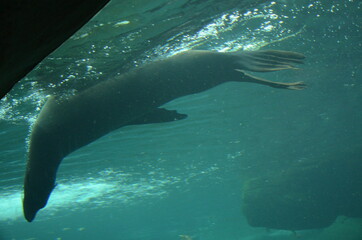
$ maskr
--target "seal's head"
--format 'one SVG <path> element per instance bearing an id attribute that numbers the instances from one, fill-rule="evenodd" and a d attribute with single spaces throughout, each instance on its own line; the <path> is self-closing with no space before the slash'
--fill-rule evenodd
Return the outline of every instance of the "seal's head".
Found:
<path id="1" fill-rule="evenodd" d="M 46 206 L 48 200 L 51 193 L 55 186 L 53 181 L 48 182 L 44 181 L 43 185 L 39 184 L 34 184 L 38 179 L 34 181 L 31 181 L 31 177 L 27 174 L 25 178 L 24 189 L 23 208 L 23 212 L 24 216 L 28 222 L 32 222 L 34 219 L 38 211 Z"/>

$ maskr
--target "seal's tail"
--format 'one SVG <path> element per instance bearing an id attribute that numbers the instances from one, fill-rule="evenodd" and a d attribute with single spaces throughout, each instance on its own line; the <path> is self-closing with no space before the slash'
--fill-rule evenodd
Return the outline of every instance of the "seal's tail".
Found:
<path id="1" fill-rule="evenodd" d="M 243 73 L 243 77 L 241 81 L 246 82 L 251 82 L 265 85 L 276 88 L 282 88 L 292 90 L 303 90 L 306 86 L 307 85 L 303 82 L 299 82 L 285 83 L 272 81 L 268 80 L 258 77 L 254 76 L 243 71 L 238 69 L 235 70 L 242 73 Z"/>
<path id="2" fill-rule="evenodd" d="M 300 53 L 288 51 L 274 50 L 262 50 L 260 51 L 244 51 L 233 53 L 237 58 L 237 64 L 239 70 L 245 70 L 257 72 L 266 72 L 283 70 L 288 69 L 298 69 L 292 64 L 299 64 L 303 63 L 304 55 Z"/>
<path id="3" fill-rule="evenodd" d="M 260 51 L 253 51 L 255 52 L 246 51 L 236 52 L 232 54 L 236 57 L 236 71 L 243 73 L 243 78 L 239 81 L 248 82 L 252 82 L 256 83 L 270 86 L 276 88 L 281 88 L 295 90 L 302 90 L 307 86 L 303 82 L 299 82 L 285 83 L 270 81 L 259 77 L 254 76 L 245 72 L 245 71 L 262 72 L 267 72 L 283 70 L 288 69 L 298 69 L 293 64 L 299 64 L 303 63 L 304 55 L 300 53 L 288 51 L 274 50 L 264 50 Z"/>

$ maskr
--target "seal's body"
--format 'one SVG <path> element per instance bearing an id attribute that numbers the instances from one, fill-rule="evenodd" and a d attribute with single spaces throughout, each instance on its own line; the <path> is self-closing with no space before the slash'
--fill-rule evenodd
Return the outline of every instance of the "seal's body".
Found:
<path id="1" fill-rule="evenodd" d="M 24 192 L 23 209 L 25 218 L 29 221 L 33 220 L 38 210 L 45 206 L 55 183 L 57 169 L 65 156 L 116 129 L 129 125 L 171 121 L 183 119 L 186 115 L 158 107 L 178 97 L 201 92 L 228 81 L 253 82 L 279 88 L 303 90 L 304 84 L 300 82 L 292 83 L 278 83 L 254 77 L 244 72 L 246 70 L 262 72 L 269 71 L 274 71 L 294 68 L 291 63 L 301 63 L 304 56 L 298 53 L 268 50 L 270 51 L 222 53 L 207 51 L 188 51 L 163 60 L 154 62 L 109 80 L 103 82 L 67 99 L 58 99 L 52 96 L 44 106 L 31 132 L 29 151 L 24 186 Z"/>

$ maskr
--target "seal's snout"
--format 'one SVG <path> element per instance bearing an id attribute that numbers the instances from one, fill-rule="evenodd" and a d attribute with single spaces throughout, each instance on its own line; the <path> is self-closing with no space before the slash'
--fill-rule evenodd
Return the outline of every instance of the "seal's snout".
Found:
<path id="1" fill-rule="evenodd" d="M 23 213 L 25 218 L 28 222 L 32 222 L 35 218 L 37 213 L 40 209 L 44 208 L 46 204 L 49 197 L 50 193 L 49 191 L 42 192 L 35 189 L 31 189 L 27 188 L 30 186 L 26 185 L 25 184 L 25 188 L 23 202 Z"/>
<path id="2" fill-rule="evenodd" d="M 23 213 L 25 218 L 28 222 L 32 222 L 34 219 L 37 213 L 40 208 L 34 206 L 34 202 L 33 204 L 32 201 L 25 197 L 23 200 Z"/>

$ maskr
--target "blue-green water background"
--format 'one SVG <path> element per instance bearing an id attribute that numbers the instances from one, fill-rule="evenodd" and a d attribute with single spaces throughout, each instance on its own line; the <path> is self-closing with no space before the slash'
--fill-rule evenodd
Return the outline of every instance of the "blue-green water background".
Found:
<path id="1" fill-rule="evenodd" d="M 181 233 L 201 240 L 280 239 L 296 239 L 289 231 L 257 229 L 249 226 L 241 211 L 242 187 L 246 179 L 280 170 L 294 163 L 339 154 L 347 148 L 361 151 L 362 136 L 361 29 L 361 2 L 349 0 L 333 1 L 267 1 L 260 5 L 243 3 L 208 1 L 187 8 L 186 1 L 114 1 L 16 86 L 0 103 L 0 239 L 82 239 L 167 240 L 178 239 Z M 244 49 L 257 49 L 261 47 L 302 52 L 308 57 L 300 70 L 262 75 L 270 80 L 285 81 L 305 81 L 309 87 L 303 91 L 286 91 L 245 83 L 227 83 L 203 93 L 178 99 L 167 104 L 167 109 L 175 109 L 190 116 L 185 120 L 171 123 L 127 127 L 113 132 L 65 158 L 58 173 L 58 185 L 44 210 L 40 211 L 35 221 L 30 224 L 23 219 L 21 210 L 22 184 L 26 160 L 27 141 L 31 126 L 47 96 L 54 94 L 72 94 L 129 69 L 189 48 L 229 51 Z M 357 219 L 338 219 L 335 224 L 326 229 L 299 232 L 302 239 L 361 239 L 361 221 Z"/>

